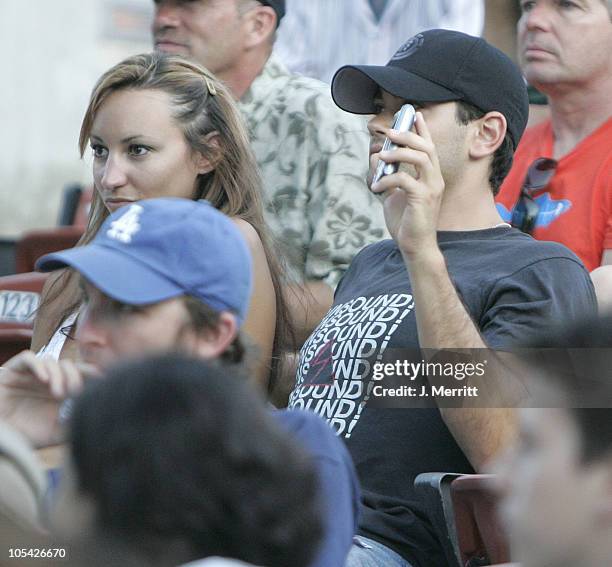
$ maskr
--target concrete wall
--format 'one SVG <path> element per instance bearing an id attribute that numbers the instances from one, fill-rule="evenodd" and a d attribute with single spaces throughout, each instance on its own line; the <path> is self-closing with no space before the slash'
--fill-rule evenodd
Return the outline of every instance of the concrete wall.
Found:
<path id="1" fill-rule="evenodd" d="M 14 238 L 27 229 L 50 227 L 56 224 L 62 191 L 65 184 L 76 181 L 87 183 L 91 180 L 89 155 L 84 162 L 79 159 L 77 144 L 80 124 L 92 87 L 101 73 L 127 55 L 151 50 L 148 31 L 153 0 L 0 0 L 0 151 L 0 238 Z"/>

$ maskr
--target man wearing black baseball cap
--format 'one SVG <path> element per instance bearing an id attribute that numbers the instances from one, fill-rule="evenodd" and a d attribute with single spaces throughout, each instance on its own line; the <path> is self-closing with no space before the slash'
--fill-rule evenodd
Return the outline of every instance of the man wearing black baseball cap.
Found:
<path id="1" fill-rule="evenodd" d="M 414 376 L 398 373 L 411 350 L 507 348 L 526 334 L 545 328 L 553 322 L 596 311 L 592 282 L 579 260 L 564 246 L 536 241 L 501 221 L 492 198 L 512 164 L 512 155 L 527 123 L 528 101 L 521 73 L 505 55 L 481 39 L 448 30 L 429 30 L 416 35 L 401 46 L 386 66 L 346 66 L 338 70 L 331 85 L 335 104 L 352 113 L 374 114 L 368 125 L 371 134 L 370 189 L 383 197 L 387 226 L 393 238 L 366 247 L 354 260 L 337 289 L 332 308 L 302 348 L 290 407 L 308 408 L 327 418 L 346 442 L 358 470 L 364 493 L 359 538 L 349 557 L 348 566 L 444 566 L 447 561 L 412 482 L 419 473 L 435 471 L 474 472 L 503 447 L 515 432 L 514 413 L 507 402 L 514 394 L 513 385 L 498 375 L 488 376 L 482 398 L 495 393 L 497 410 L 477 398 L 466 408 L 463 386 L 471 386 L 471 379 L 454 371 L 450 381 L 460 387 L 443 403 L 433 393 L 434 377 L 416 369 Z M 395 114 L 407 102 L 418 110 L 413 131 L 401 133 L 391 130 Z M 416 377 L 434 399 L 413 400 L 422 390 L 385 389 L 385 379 L 398 379 L 409 386 Z M 399 165 L 399 170 L 371 183 L 379 159 Z M 399 147 L 393 151 L 381 152 L 385 136 Z"/>
<path id="2" fill-rule="evenodd" d="M 422 105 L 455 101 L 463 101 L 474 106 L 483 112 L 497 111 L 504 116 L 513 148 L 515 148 L 526 126 L 528 115 L 528 101 L 523 79 L 518 69 L 505 55 L 482 39 L 447 30 L 430 30 L 416 35 L 401 46 L 386 66 L 345 66 L 338 70 L 332 81 L 332 95 L 338 107 L 355 114 L 377 114 L 375 102 L 379 90 L 383 90 L 396 97 Z"/>

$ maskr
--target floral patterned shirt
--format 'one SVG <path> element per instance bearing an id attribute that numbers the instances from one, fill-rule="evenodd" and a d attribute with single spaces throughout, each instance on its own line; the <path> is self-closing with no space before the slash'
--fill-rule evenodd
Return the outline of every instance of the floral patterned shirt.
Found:
<path id="1" fill-rule="evenodd" d="M 314 79 L 290 74 L 273 55 L 239 103 L 247 123 L 253 148 L 263 178 L 266 219 L 273 233 L 285 252 L 292 275 L 300 281 L 313 279 L 324 281 L 334 288 L 357 252 L 365 246 L 388 236 L 380 203 L 368 190 L 365 181 L 368 164 L 368 136 L 363 117 L 349 114 L 335 106 L 329 93 L 329 86 Z"/>

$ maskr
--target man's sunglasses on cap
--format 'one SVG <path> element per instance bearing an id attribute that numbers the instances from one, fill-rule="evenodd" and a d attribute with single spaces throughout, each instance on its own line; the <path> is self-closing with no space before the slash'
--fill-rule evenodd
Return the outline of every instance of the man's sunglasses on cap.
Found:
<path id="1" fill-rule="evenodd" d="M 555 174 L 558 163 L 555 159 L 541 157 L 535 160 L 529 167 L 522 187 L 520 196 L 513 210 L 511 221 L 512 226 L 528 234 L 532 234 L 540 211 L 540 206 L 535 200 L 533 196 L 534 192 L 545 188 Z"/>

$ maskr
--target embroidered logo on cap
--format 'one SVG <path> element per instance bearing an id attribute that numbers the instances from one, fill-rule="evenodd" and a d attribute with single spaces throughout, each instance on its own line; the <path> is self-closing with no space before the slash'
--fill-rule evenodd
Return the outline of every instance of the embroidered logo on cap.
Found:
<path id="1" fill-rule="evenodd" d="M 126 213 L 116 220 L 112 222 L 110 227 L 107 232 L 107 237 L 118 240 L 124 243 L 129 243 L 132 241 L 132 237 L 140 230 L 139 218 L 144 209 L 139 205 L 135 204 L 130 206 Z"/>
<path id="2" fill-rule="evenodd" d="M 424 39 L 423 34 L 419 33 L 408 40 L 398 49 L 391 59 L 392 60 L 400 60 L 405 58 L 411 55 L 419 49 L 423 45 Z"/>

